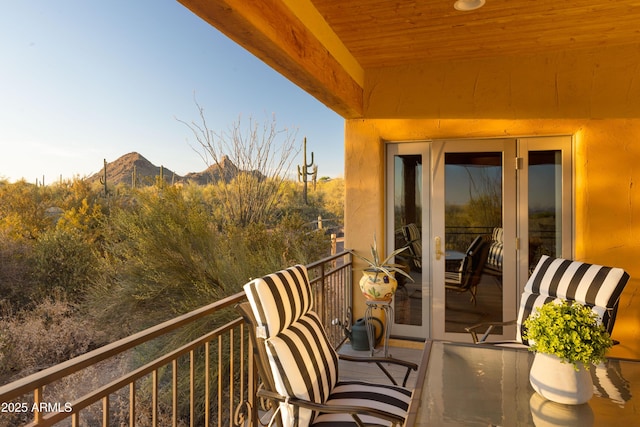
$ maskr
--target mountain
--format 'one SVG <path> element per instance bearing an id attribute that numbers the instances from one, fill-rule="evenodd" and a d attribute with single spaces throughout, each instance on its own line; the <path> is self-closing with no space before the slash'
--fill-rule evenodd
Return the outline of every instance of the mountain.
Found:
<path id="1" fill-rule="evenodd" d="M 141 185 L 143 186 L 155 184 L 156 180 L 161 174 L 161 167 L 155 166 L 149 161 L 137 152 L 133 152 L 125 155 L 112 162 L 106 164 L 107 176 L 107 181 L 110 185 L 125 184 L 131 186 L 133 181 L 134 170 L 136 177 L 136 186 Z M 166 183 L 179 182 L 182 178 L 169 169 L 162 167 L 162 174 Z M 99 172 L 86 179 L 91 183 L 99 181 L 104 178 L 104 166 Z"/>
<path id="2" fill-rule="evenodd" d="M 238 174 L 239 170 L 227 156 L 223 156 L 221 160 L 218 164 L 214 164 L 210 166 L 202 172 L 188 173 L 184 178 L 185 181 L 192 181 L 198 184 L 205 185 L 212 182 L 216 182 L 219 180 L 224 179 L 227 183 Z"/>
<path id="3" fill-rule="evenodd" d="M 107 176 L 107 181 L 109 185 L 123 184 L 132 186 L 134 171 L 136 177 L 135 186 L 145 186 L 155 184 L 157 178 L 162 174 L 165 182 L 170 183 L 189 182 L 204 185 L 223 179 L 228 182 L 238 175 L 241 171 L 237 167 L 227 156 L 223 156 L 219 163 L 209 166 L 205 171 L 188 173 L 184 176 L 177 175 L 170 168 L 156 166 L 135 151 L 122 156 L 116 160 L 106 164 Z M 86 179 L 89 183 L 99 182 L 104 176 L 104 166 L 99 172 Z M 259 172 L 253 171 L 251 173 L 259 177 L 264 177 Z"/>

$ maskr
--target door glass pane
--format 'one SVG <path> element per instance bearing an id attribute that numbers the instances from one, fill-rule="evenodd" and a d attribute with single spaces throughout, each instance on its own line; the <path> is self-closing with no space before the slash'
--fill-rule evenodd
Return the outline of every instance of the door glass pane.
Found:
<path id="1" fill-rule="evenodd" d="M 542 255 L 548 255 L 554 257 L 562 257 L 562 159 L 560 150 L 548 150 L 546 151 L 530 151 L 528 172 L 529 228 L 529 271 L 532 271 Z"/>
<path id="2" fill-rule="evenodd" d="M 476 323 L 490 321 L 502 321 L 503 305 L 502 280 L 502 181 L 503 171 L 502 152 L 445 153 L 445 237 L 444 241 L 445 261 L 445 332 L 463 333 L 465 327 Z M 501 329 L 494 332 L 502 333 Z"/>
<path id="3" fill-rule="evenodd" d="M 423 225 L 421 220 L 422 216 L 422 155 L 395 155 L 394 160 L 394 237 L 396 249 L 407 246 L 409 248 L 395 258 L 395 262 L 403 265 L 406 271 L 410 273 L 415 282 L 412 282 L 399 275 L 396 276 L 398 280 L 398 289 L 394 298 L 395 324 L 422 325 L 422 279 L 423 269 L 422 246 L 422 237 Z"/>

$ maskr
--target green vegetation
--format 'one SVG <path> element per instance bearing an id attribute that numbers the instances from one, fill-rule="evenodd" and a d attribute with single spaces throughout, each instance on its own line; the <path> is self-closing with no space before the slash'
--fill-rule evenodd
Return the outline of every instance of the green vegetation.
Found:
<path id="1" fill-rule="evenodd" d="M 289 180 L 261 184 L 276 186 L 278 195 L 267 216 L 237 218 L 224 197 L 248 184 L 239 180 L 202 186 L 192 184 L 155 186 L 140 188 L 116 187 L 105 196 L 101 183 L 89 186 L 81 179 L 44 186 L 0 181 L 0 383 L 4 383 L 74 356 L 239 291 L 248 280 L 295 263 L 308 263 L 329 255 L 330 239 L 327 229 L 342 227 L 343 180 L 322 180 L 309 198 L 309 204 L 304 203 L 300 184 Z M 171 338 L 177 342 L 156 343 L 153 348 L 142 349 L 137 357 L 144 359 L 199 332 L 192 330 Z M 317 230 L 317 218 L 323 217 L 324 230 Z M 203 324 L 197 327 L 203 329 L 212 326 Z"/>
<path id="2" fill-rule="evenodd" d="M 524 323 L 525 331 L 524 337 L 531 342 L 528 350 L 557 356 L 565 363 L 572 363 L 577 371 L 579 362 L 588 369 L 591 363 L 597 364 L 605 360 L 605 353 L 613 344 L 612 340 L 597 315 L 591 308 L 576 302 L 572 303 L 568 301 L 558 302 L 551 301 L 538 308 Z"/>
<path id="3" fill-rule="evenodd" d="M 216 134 L 207 128 L 202 108 L 198 106 L 201 124 L 183 122 L 197 140 L 211 176 L 210 184 L 175 183 L 175 176 L 167 181 L 162 166 L 153 186 L 138 185 L 137 169 L 132 170 L 131 185 L 107 181 L 106 159 L 101 179 L 90 185 L 89 180 L 64 181 L 48 186 L 0 181 L 0 385 L 12 381 L 241 291 L 244 282 L 297 263 L 307 264 L 330 255 L 331 233 L 339 232 L 343 224 L 344 189 L 343 180 L 322 179 L 308 196 L 300 184 L 287 178 L 296 150 L 293 135 L 276 129 L 275 120 L 261 128 L 251 120 L 245 130 L 237 123 L 226 133 Z M 133 369 L 220 326 L 235 314 L 226 310 L 140 346 L 102 367 L 93 367 L 78 374 L 84 383 L 97 385 L 121 371 Z M 72 377 L 53 387 L 56 393 L 77 395 L 79 378 Z M 140 380 L 138 405 L 144 406 L 151 384 Z M 160 370 L 161 397 L 167 397 L 166 370 Z M 181 377 L 177 393 L 188 396 L 191 385 Z M 190 369 L 188 357 L 178 361 L 178 370 Z M 119 419 L 122 407 L 114 402 L 114 420 Z M 196 353 L 195 365 L 204 365 L 204 354 Z M 16 413 L 11 425 L 27 422 Z M 145 425 L 145 411 L 141 409 L 137 423 Z M 226 373 L 211 369 L 211 379 Z M 203 378 L 197 378 L 196 388 L 201 391 Z M 189 413 L 189 408 L 180 408 L 179 413 Z M 284 143 L 277 142 L 284 132 Z"/>

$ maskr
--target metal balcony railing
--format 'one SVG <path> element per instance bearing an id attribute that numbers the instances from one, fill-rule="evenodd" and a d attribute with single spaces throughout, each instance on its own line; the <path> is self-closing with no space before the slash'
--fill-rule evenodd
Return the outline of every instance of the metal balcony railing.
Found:
<path id="1" fill-rule="evenodd" d="M 259 386 L 251 355 L 252 351 L 245 326 L 232 307 L 246 299 L 244 293 L 239 293 L 135 334 L 65 362 L 0 387 L 0 426 L 26 425 L 31 426 L 215 426 L 256 425 L 260 406 L 256 399 L 256 391 Z M 337 348 L 344 340 L 341 328 L 332 324 L 335 319 L 350 322 L 352 262 L 350 252 L 343 252 L 306 266 L 315 294 L 315 307 L 323 322 L 332 343 Z M 220 325 L 185 344 L 157 356 L 152 360 L 135 364 L 143 348 L 153 347 L 153 343 L 168 337 L 189 325 L 196 325 L 208 318 L 224 319 Z"/>

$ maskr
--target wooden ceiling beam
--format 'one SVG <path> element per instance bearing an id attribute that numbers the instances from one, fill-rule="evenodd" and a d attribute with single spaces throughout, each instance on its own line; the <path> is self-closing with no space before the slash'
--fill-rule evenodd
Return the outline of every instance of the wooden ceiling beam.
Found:
<path id="1" fill-rule="evenodd" d="M 363 88 L 331 53 L 327 48 L 285 4 L 282 0 L 263 0 L 254 2 L 243 0 L 177 0 L 198 16 L 219 30 L 297 85 L 315 97 L 328 107 L 347 119 L 362 117 L 363 111 Z"/>

